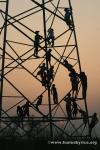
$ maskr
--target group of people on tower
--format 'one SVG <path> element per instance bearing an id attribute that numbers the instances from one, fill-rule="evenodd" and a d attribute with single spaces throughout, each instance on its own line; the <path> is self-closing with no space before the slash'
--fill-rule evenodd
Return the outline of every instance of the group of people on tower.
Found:
<path id="1" fill-rule="evenodd" d="M 77 102 L 76 101 L 78 100 L 72 97 L 70 92 L 65 96 L 64 100 L 66 103 L 66 108 L 68 119 L 76 118 L 78 113 L 80 113 L 83 118 L 84 125 L 85 124 L 87 123 L 87 113 L 83 110 L 79 108 Z"/>
<path id="2" fill-rule="evenodd" d="M 40 46 L 40 42 L 43 38 L 39 33 L 39 31 L 35 31 L 34 44 L 34 56 L 37 57 L 38 57 L 39 47 L 42 47 Z M 49 28 L 47 32 L 48 32 L 47 35 L 47 39 L 46 37 L 47 44 L 51 46 L 52 47 L 54 47 L 54 39 L 55 41 L 54 30 L 51 28 Z"/>
<path id="3" fill-rule="evenodd" d="M 79 108 L 78 107 L 78 106 L 75 99 L 73 98 L 72 98 L 70 93 L 68 93 L 64 100 L 66 101 L 66 109 L 68 117 L 69 120 L 76 117 L 78 112 L 80 113 L 83 119 L 83 122 L 86 127 L 87 122 L 88 124 L 88 118 L 89 120 L 87 113 L 83 110 Z M 23 125 L 23 121 L 24 117 L 26 117 L 27 116 L 29 120 L 30 115 L 29 111 L 29 107 L 32 107 L 31 103 L 28 100 L 24 105 L 20 106 L 17 106 L 17 113 L 18 119 L 17 124 L 18 126 L 23 128 L 24 127 Z M 89 136 L 91 136 L 92 130 L 98 122 L 97 113 L 94 113 L 91 118 L 91 120 L 89 124 Z M 56 105 L 58 102 L 58 96 L 55 85 L 54 83 L 52 86 L 51 92 L 53 96 L 53 100 Z M 39 109 L 39 107 L 42 103 L 43 97 L 42 93 L 39 97 L 38 95 L 36 102 L 35 107 L 38 111 Z"/>
<path id="4" fill-rule="evenodd" d="M 89 136 L 91 136 L 92 130 L 98 122 L 97 113 L 94 113 L 91 118 L 91 119 L 90 123 L 89 120 L 87 112 L 79 108 L 78 104 L 77 103 L 75 98 L 71 97 L 71 95 L 72 94 L 68 93 L 64 100 L 65 100 L 66 104 L 66 108 L 67 114 L 69 120 L 77 117 L 77 114 L 80 113 L 82 118 L 83 118 L 83 122 L 86 127 L 87 123 L 89 123 Z"/>
<path id="5" fill-rule="evenodd" d="M 71 97 L 71 95 L 72 94 L 68 93 L 64 100 L 65 100 L 66 104 L 66 109 L 68 118 L 70 119 L 77 116 L 78 110 L 78 108 L 75 98 Z"/>
<path id="6" fill-rule="evenodd" d="M 78 90 L 79 84 L 81 81 L 82 91 L 82 98 L 86 100 L 87 90 L 87 77 L 85 73 L 86 72 L 81 72 L 78 74 L 70 63 L 65 59 L 63 63 L 64 66 L 68 69 L 69 73 L 70 80 L 72 89 L 72 96 L 70 92 L 67 95 L 64 99 L 64 100 L 66 103 L 66 109 L 67 115 L 69 120 L 73 118 L 76 118 L 78 113 L 80 113 L 83 118 L 83 123 L 86 125 L 88 121 L 88 117 L 87 112 L 86 112 L 78 107 L 77 100 Z M 50 91 L 52 95 L 54 104 L 58 104 L 58 95 L 56 87 L 56 85 L 51 83 L 54 81 L 54 66 L 51 65 L 51 56 L 52 49 L 48 48 L 46 52 L 45 57 L 48 64 L 48 68 L 46 65 L 46 63 L 43 63 L 43 64 L 39 66 L 39 70 L 36 75 L 37 76 L 35 77 L 40 76 L 42 84 L 45 88 L 48 88 L 48 86 L 50 87 Z M 26 102 L 26 104 L 22 106 L 17 106 L 18 124 L 19 127 L 20 125 L 20 121 L 22 124 L 22 128 L 23 126 L 23 120 L 26 115 L 29 119 L 30 114 L 29 113 L 29 107 L 33 107 L 32 106 L 29 102 Z M 68 26 L 71 31 L 73 31 L 74 25 L 73 26 L 72 15 L 72 9 L 70 8 L 65 8 L 64 11 L 65 11 L 64 20 Z M 40 42 L 42 39 L 44 40 L 43 36 L 40 35 L 38 30 L 35 32 L 34 43 L 34 56 L 37 57 L 38 57 L 39 48 L 41 48 L 40 43 Z M 54 35 L 54 29 L 50 27 L 47 31 L 47 35 L 46 40 L 48 46 L 54 47 L 55 36 Z M 97 124 L 98 120 L 97 115 L 95 112 L 92 117 L 91 121 L 89 125 L 89 134 L 91 137 L 91 134 L 93 127 Z M 35 107 L 38 111 L 39 110 L 39 106 L 42 105 L 43 97 L 42 93 L 39 97 L 38 95 L 36 102 Z"/>
<path id="7" fill-rule="evenodd" d="M 46 64 L 44 63 L 40 66 L 39 67 L 39 71 L 37 73 L 36 77 L 39 75 L 41 79 L 42 85 L 43 87 L 44 85 L 46 89 L 49 85 L 50 86 L 51 81 L 55 80 L 54 79 L 54 66 L 49 66 L 51 67 L 47 69 L 46 66 Z"/>
<path id="8" fill-rule="evenodd" d="M 28 100 L 24 105 L 20 106 L 20 105 L 17 106 L 17 110 L 18 122 L 18 126 L 22 126 L 23 128 L 23 121 L 24 117 L 26 117 L 27 116 L 29 120 L 30 115 L 29 111 L 29 107 L 32 107 L 32 105 Z M 54 104 L 58 104 L 58 95 L 57 90 L 55 84 L 53 84 L 50 90 L 52 95 Z M 37 110 L 38 111 L 39 111 L 39 107 L 42 103 L 43 99 L 43 95 L 41 93 L 41 95 L 37 97 L 36 101 L 36 105 L 35 103 L 34 106 Z"/>
<path id="9" fill-rule="evenodd" d="M 54 104 L 58 104 L 58 95 L 57 90 L 55 85 L 54 83 L 50 89 L 51 95 L 53 96 L 53 100 Z M 39 107 L 42 103 L 43 97 L 42 93 L 41 95 L 37 97 L 36 103 L 35 106 L 38 111 L 39 109 Z"/>
<path id="10" fill-rule="evenodd" d="M 78 93 L 78 86 L 79 82 L 81 82 L 82 88 L 82 98 L 85 99 L 86 99 L 87 91 L 87 77 L 85 73 L 86 72 L 80 72 L 82 73 L 78 74 L 70 63 L 67 63 L 69 62 L 65 59 L 63 63 L 63 65 L 67 68 L 70 73 L 69 74 L 70 79 L 72 88 L 72 97 L 76 98 Z"/>
<path id="11" fill-rule="evenodd" d="M 78 86 L 79 82 L 81 82 L 82 90 L 82 97 L 85 101 L 86 100 L 87 90 L 87 77 L 85 73 L 86 72 L 80 72 L 80 74 L 76 73 L 76 72 L 72 65 L 65 59 L 63 63 L 63 64 L 68 70 L 70 72 L 69 75 L 72 87 L 72 95 L 71 97 L 71 93 L 68 93 L 64 100 L 66 101 L 66 109 L 69 120 L 72 118 L 78 117 L 77 116 L 77 114 L 80 113 L 83 119 L 83 123 L 85 124 L 85 127 L 88 121 L 88 116 L 87 112 L 79 108 L 77 103 L 76 100 L 77 102 Z M 89 124 L 89 136 L 91 136 L 92 129 L 93 129 L 98 122 L 97 113 L 94 113 L 92 117 L 91 122 Z"/>
<path id="12" fill-rule="evenodd" d="M 18 125 L 19 127 L 21 122 L 23 128 L 23 121 L 24 117 L 26 117 L 27 116 L 29 120 L 30 115 L 29 112 L 29 107 L 33 107 L 32 106 L 28 100 L 24 105 L 20 106 L 19 104 L 17 107 L 17 111 L 18 121 Z"/>
<path id="13" fill-rule="evenodd" d="M 34 44 L 34 56 L 37 57 L 38 57 L 39 47 L 41 48 L 40 43 L 41 40 L 44 39 L 43 36 L 42 37 L 39 33 L 39 31 L 35 31 Z M 72 17 L 71 19 L 72 12 L 71 8 L 66 8 L 64 9 L 65 13 L 64 16 L 64 20 L 69 27 L 70 30 L 73 30 L 73 26 Z M 47 31 L 47 35 L 46 39 L 47 45 L 48 45 L 52 47 L 54 47 L 55 36 L 54 35 L 54 30 L 51 26 Z"/>

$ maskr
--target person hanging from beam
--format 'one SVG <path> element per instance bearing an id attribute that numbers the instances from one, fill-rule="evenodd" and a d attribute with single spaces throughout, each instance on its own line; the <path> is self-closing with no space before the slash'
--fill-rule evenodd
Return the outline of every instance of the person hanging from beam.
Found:
<path id="1" fill-rule="evenodd" d="M 53 48 L 54 46 L 54 41 L 55 37 L 54 34 L 54 30 L 51 28 L 48 29 L 47 40 L 47 44 L 52 46 Z"/>
<path id="2" fill-rule="evenodd" d="M 89 128 L 89 136 L 91 136 L 92 130 L 98 122 L 99 121 L 97 117 L 97 113 L 94 113 L 92 116 L 91 123 L 90 121 Z"/>
<path id="3" fill-rule="evenodd" d="M 42 93 L 40 96 L 38 96 L 36 105 L 36 109 L 39 110 L 38 106 L 39 107 L 42 103 L 43 97 Z"/>
<path id="4" fill-rule="evenodd" d="M 88 121 L 88 116 L 86 112 L 84 110 L 80 109 L 79 108 L 79 113 L 80 113 L 83 119 L 83 123 L 85 124 L 85 127 Z"/>
<path id="5" fill-rule="evenodd" d="M 39 31 L 37 31 L 35 32 L 34 43 L 34 56 L 37 57 L 38 57 L 38 51 L 40 43 L 40 41 L 43 37 L 39 35 Z"/>
<path id="6" fill-rule="evenodd" d="M 72 110 L 71 106 L 72 98 L 70 93 L 68 93 L 64 100 L 66 103 L 66 110 L 68 117 L 68 119 L 71 119 L 72 117 Z"/>
<path id="7" fill-rule="evenodd" d="M 72 98 L 72 117 L 75 118 L 76 118 L 76 117 L 78 113 L 78 106 L 76 102 L 76 99 L 74 98 Z"/>
<path id="8" fill-rule="evenodd" d="M 79 81 L 78 76 L 75 70 L 73 68 L 69 74 L 70 79 L 72 87 L 72 97 L 77 97 L 78 91 L 78 85 Z"/>
<path id="9" fill-rule="evenodd" d="M 51 51 L 53 50 L 49 49 L 46 53 L 46 58 L 49 63 L 50 67 L 51 65 Z"/>
<path id="10" fill-rule="evenodd" d="M 57 90 L 55 84 L 53 84 L 51 89 L 51 93 L 53 96 L 53 98 L 54 104 L 58 104 L 58 95 Z"/>
<path id="11" fill-rule="evenodd" d="M 21 106 L 17 106 L 17 111 L 18 121 L 18 125 L 20 128 L 21 124 L 23 129 L 23 110 Z"/>
<path id="12" fill-rule="evenodd" d="M 83 99 L 87 100 L 86 99 L 87 93 L 87 77 L 85 73 L 86 72 L 82 72 L 78 75 L 81 81 L 82 85 L 82 95 Z"/>
<path id="13" fill-rule="evenodd" d="M 73 24 L 71 18 L 72 10 L 68 8 L 65 8 L 64 10 L 65 12 L 64 19 L 66 23 L 69 27 L 70 30 L 73 30 Z"/>

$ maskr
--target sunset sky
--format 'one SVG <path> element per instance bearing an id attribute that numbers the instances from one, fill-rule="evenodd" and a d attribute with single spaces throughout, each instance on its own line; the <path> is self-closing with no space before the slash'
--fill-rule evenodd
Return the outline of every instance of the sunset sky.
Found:
<path id="1" fill-rule="evenodd" d="M 87 96 L 88 108 L 90 113 L 97 112 L 98 114 L 99 120 L 100 118 L 100 16 L 99 18 L 100 12 L 100 1 L 98 0 L 83 0 L 85 1 L 79 0 L 72 0 L 73 7 L 74 11 L 74 15 L 76 27 L 78 42 L 79 45 L 81 62 L 83 70 L 85 70 L 87 74 L 88 78 L 88 98 Z M 100 130 L 100 122 L 98 126 L 99 128 L 99 132 Z"/>
<path id="2" fill-rule="evenodd" d="M 87 99 L 89 106 L 89 110 L 91 111 L 95 111 L 95 110 L 99 112 L 100 108 L 99 109 L 100 103 L 100 74 L 99 76 L 100 70 L 100 60 L 99 56 L 100 52 L 100 43 L 99 45 L 100 34 L 99 29 L 100 31 L 100 16 L 99 18 L 100 10 L 100 2 L 99 0 L 93 1 L 95 0 L 91 0 L 85 1 L 87 0 L 82 1 L 78 0 L 76 1 L 72 0 L 73 7 L 74 11 L 74 15 L 76 27 L 78 41 L 80 54 L 81 61 L 83 70 L 84 70 L 87 72 L 88 80 L 88 99 Z"/>
<path id="3" fill-rule="evenodd" d="M 75 26 L 77 37 L 78 44 L 80 57 L 82 67 L 82 71 L 85 71 L 86 75 L 87 73 L 88 83 L 87 101 L 89 113 L 90 115 L 96 112 L 98 113 L 98 117 L 100 120 L 100 74 L 99 76 L 100 70 L 100 0 L 71 0 L 73 9 L 73 14 Z M 12 16 L 22 12 L 22 11 L 32 8 L 32 2 L 28 3 L 29 1 L 25 0 L 10 0 L 10 3 L 9 14 L 12 15 Z M 10 40 L 14 39 L 16 37 L 15 41 L 19 41 L 23 39 L 23 41 L 32 45 L 32 42 L 27 40 L 20 36 L 14 36 L 18 34 L 17 33 L 16 31 L 12 30 L 12 28 L 9 28 L 8 34 L 10 38 Z M 40 30 L 41 28 L 41 34 L 43 34 L 43 29 L 39 23 L 37 27 L 35 24 L 35 23 L 39 21 L 37 20 L 33 21 L 30 21 L 29 24 L 30 28 L 33 28 L 34 25 L 34 30 Z M 54 25 L 57 27 L 56 33 L 59 33 L 62 29 L 63 25 L 61 26 L 58 21 L 58 24 Z M 22 76 L 20 76 L 20 78 L 22 85 L 25 83 L 24 78 L 25 80 L 27 79 Z M 98 136 L 98 129 L 100 132 L 100 123 L 98 123 L 98 125 L 96 127 L 96 133 Z M 12 80 L 14 81 L 15 74 L 16 72 L 13 74 L 12 72 Z M 67 4 L 67 0 L 62 0 L 65 5 Z M 27 25 L 28 19 L 26 19 L 24 23 Z M 16 46 L 16 50 L 18 48 L 22 50 L 24 48 L 20 47 L 20 48 Z M 32 92 L 34 88 L 32 86 L 31 89 L 32 91 L 29 91 L 29 93 Z M 33 38 L 32 32 L 30 35 L 31 38 Z M 29 67 L 30 67 L 29 64 L 25 64 Z M 31 83 L 34 82 L 30 80 L 29 82 Z M 36 89 L 39 86 L 37 82 L 37 86 Z M 36 93 L 36 91 L 34 91 L 34 96 Z M 29 85 L 26 86 L 30 89 Z M 27 93 L 27 89 L 25 89 L 26 91 Z M 27 48 L 30 49 L 31 47 Z M 42 15 L 38 16 L 41 17 L 41 16 Z M 10 77 L 10 75 L 7 76 Z M 64 81 L 63 82 L 65 85 Z M 31 97 L 32 99 L 32 94 Z M 24 5 L 23 3 L 24 1 Z M 1 5 L 0 7 L 1 9 Z"/>

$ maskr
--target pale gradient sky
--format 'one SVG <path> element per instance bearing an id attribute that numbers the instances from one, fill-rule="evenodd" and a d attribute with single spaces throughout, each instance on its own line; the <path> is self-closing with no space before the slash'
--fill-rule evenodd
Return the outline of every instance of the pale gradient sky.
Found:
<path id="1" fill-rule="evenodd" d="M 80 53 L 81 62 L 83 70 L 85 70 L 87 74 L 88 78 L 88 94 L 87 99 L 89 112 L 98 112 L 99 119 L 100 121 L 100 1 L 98 0 L 72 0 L 73 5 L 74 9 L 74 15 L 76 27 L 78 41 Z M 100 131 L 100 122 L 98 126 L 99 130 L 96 131 Z"/>
<path id="2" fill-rule="evenodd" d="M 78 0 L 74 2 L 74 0 L 72 0 L 74 9 L 75 12 L 74 12 L 76 28 L 78 40 L 80 55 L 82 66 L 83 69 L 87 72 L 88 78 L 88 100 L 90 105 L 91 103 L 91 107 L 89 107 L 90 111 L 96 110 L 96 111 L 100 112 L 99 109 L 100 111 L 99 105 L 100 107 L 100 74 L 99 76 L 100 70 L 100 19 L 99 14 L 100 16 L 100 1 L 98 0 L 91 0 L 85 1 L 87 0 L 82 1 Z"/>

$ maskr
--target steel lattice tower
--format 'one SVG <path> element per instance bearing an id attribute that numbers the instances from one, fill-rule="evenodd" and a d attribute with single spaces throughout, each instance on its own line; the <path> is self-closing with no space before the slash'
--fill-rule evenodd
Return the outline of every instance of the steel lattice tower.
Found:
<path id="1" fill-rule="evenodd" d="M 78 86 L 78 92 L 75 98 L 78 109 L 85 110 L 88 120 L 86 126 L 83 121 L 83 118 L 79 112 L 76 117 L 69 118 L 66 111 L 66 104 L 65 99 L 70 91 L 71 96 L 73 95 L 72 88 L 69 75 L 70 71 L 65 64 L 65 60 L 67 60 L 69 65 L 79 74 L 81 73 L 81 65 L 76 35 L 74 21 L 73 16 L 73 12 L 70 0 L 56 0 L 56 2 L 53 0 L 32 0 L 22 1 L 25 3 L 17 5 L 18 0 L 7 0 L 5 1 L 0 1 L 0 39 L 0 61 L 1 66 L 0 73 L 1 77 L 0 88 L 0 117 L 1 119 L 0 136 L 8 137 L 29 138 L 29 137 L 35 139 L 43 137 L 47 139 L 60 139 L 76 137 L 85 137 L 88 135 L 89 119 L 87 106 L 86 99 L 82 99 L 82 88 L 81 81 L 79 81 Z M 18 121 L 17 114 L 16 110 L 18 105 L 23 106 L 27 101 L 30 102 L 30 118 L 24 117 L 23 124 L 24 127 L 20 126 L 18 128 Z M 46 73 L 49 71 L 51 66 L 54 66 L 53 71 L 54 79 L 52 80 L 47 79 L 46 88 L 42 84 L 41 76 L 37 75 L 39 70 L 43 63 L 45 63 Z M 38 57 L 34 57 L 34 38 L 37 30 L 41 31 L 38 33 L 42 36 L 38 50 Z M 65 12 L 65 8 L 69 8 L 71 11 L 70 18 L 72 25 L 70 29 L 64 18 Z M 54 104 L 53 100 L 53 96 L 51 92 L 51 88 L 54 83 L 57 89 L 58 95 L 58 103 Z M 54 31 L 54 45 L 47 41 L 48 31 L 51 27 Z M 43 98 L 42 103 L 39 107 L 39 109 L 36 109 L 36 105 L 37 99 L 42 93 Z M 47 54 L 49 49 L 51 49 L 51 62 L 48 61 Z"/>

